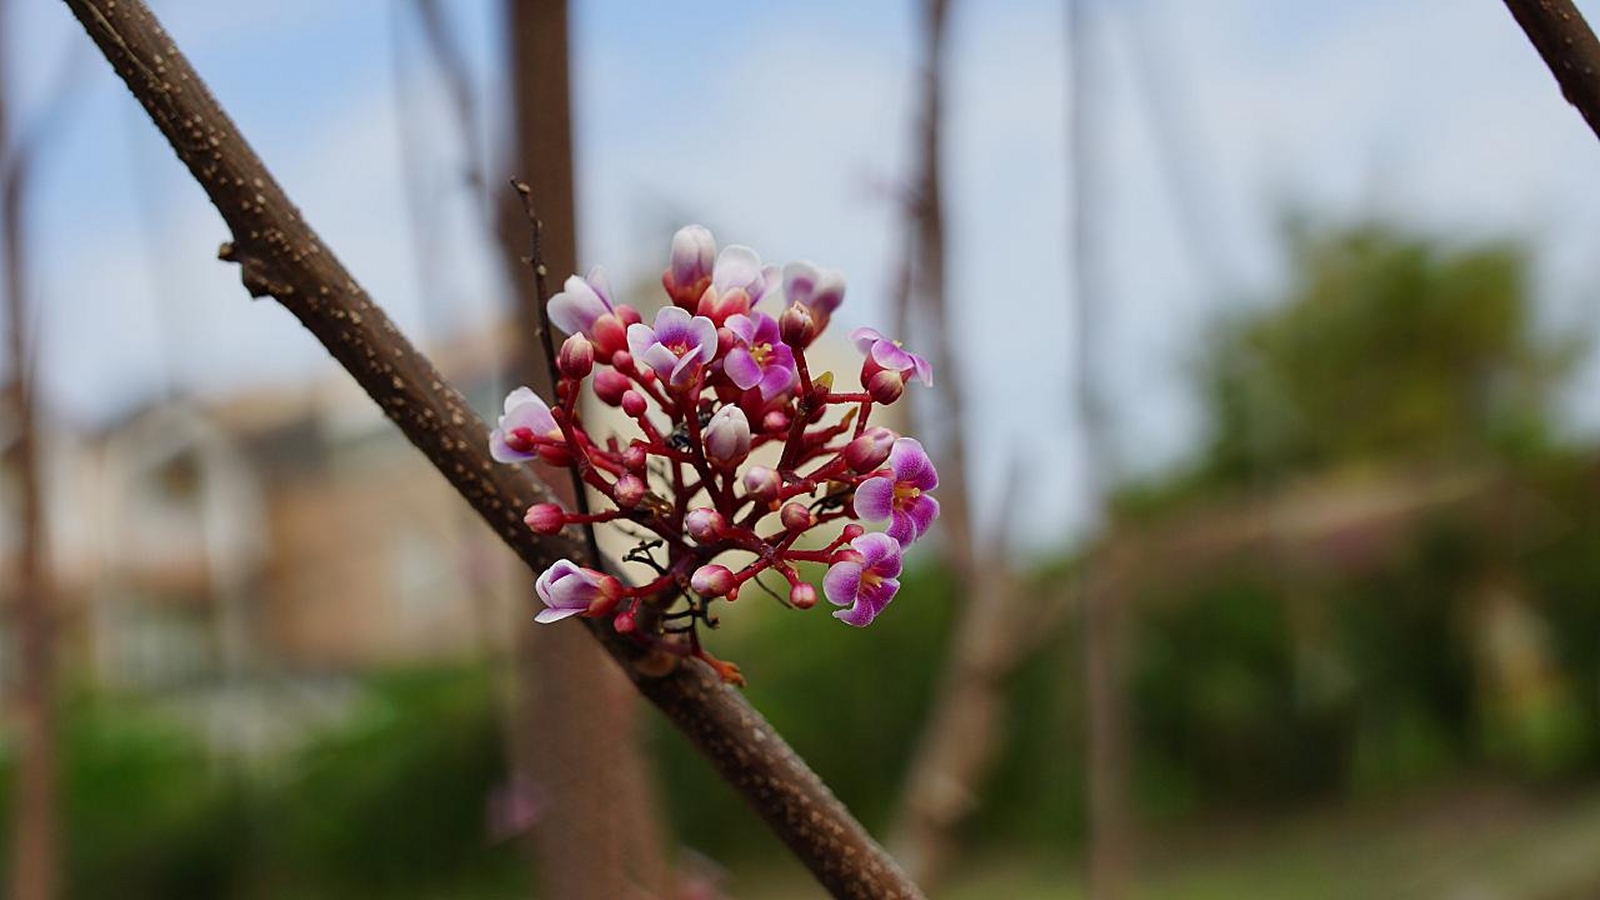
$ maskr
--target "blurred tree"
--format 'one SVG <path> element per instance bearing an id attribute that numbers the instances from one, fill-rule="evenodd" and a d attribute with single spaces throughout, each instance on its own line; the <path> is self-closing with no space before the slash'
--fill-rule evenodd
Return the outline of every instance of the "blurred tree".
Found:
<path id="1" fill-rule="evenodd" d="M 24 140 L 7 127 L 5 73 L 0 71 L 0 266 L 3 270 L 9 361 L 10 400 L 14 416 L 15 444 L 11 450 L 20 497 L 20 541 L 12 591 L 19 658 L 18 718 L 21 726 L 17 771 L 17 787 L 10 895 L 18 900 L 46 900 L 59 892 L 59 850 L 57 845 L 55 671 L 50 577 L 45 558 L 46 525 L 38 462 L 33 349 L 29 344 L 27 246 L 25 232 L 25 197 L 37 144 L 37 133 Z M 11 10 L 0 4 L 0 19 Z"/>
<path id="2" fill-rule="evenodd" d="M 1291 278 L 1283 303 L 1224 322 L 1204 363 L 1205 400 L 1213 431 L 1202 467 L 1205 477 L 1239 483 L 1260 472 L 1282 473 L 1397 456 L 1423 460 L 1497 455 L 1546 445 L 1552 389 L 1568 370 L 1583 345 L 1537 335 L 1530 301 L 1528 255 L 1515 244 L 1499 241 L 1461 247 L 1374 223 L 1320 230 L 1301 222 L 1287 228 Z"/>
<path id="3" fill-rule="evenodd" d="M 535 835 L 547 896 L 564 900 L 659 896 L 666 882 L 651 776 L 636 742 L 637 708 L 631 686 L 602 650 L 575 623 L 551 628 L 530 628 L 525 618 L 518 626 L 517 651 L 521 719 L 516 740 L 519 772 L 530 778 L 546 801 Z M 578 271 L 568 52 L 568 10 L 566 0 L 510 0 L 504 5 L 513 108 L 511 169 L 527 183 L 542 223 L 540 257 L 556 280 Z M 516 291 L 515 318 L 521 338 L 515 375 L 542 396 L 551 396 L 553 359 L 547 359 L 537 338 L 545 327 L 539 293 L 522 259 L 530 231 L 516 196 L 508 190 L 499 216 L 502 256 Z M 567 508 L 581 508 L 577 487 L 565 472 L 541 466 L 541 478 Z M 589 552 L 598 556 L 591 534 Z"/>

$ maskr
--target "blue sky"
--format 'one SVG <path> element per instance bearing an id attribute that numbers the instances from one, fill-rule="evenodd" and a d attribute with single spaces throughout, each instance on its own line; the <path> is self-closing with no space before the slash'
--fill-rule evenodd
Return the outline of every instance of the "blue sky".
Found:
<path id="1" fill-rule="evenodd" d="M 1594 332 L 1600 226 L 1600 146 L 1561 96 L 1500 3 L 1441 0 L 1315 4 L 1257 0 L 1105 0 L 1095 23 L 1102 92 L 1109 370 L 1120 470 L 1136 474 L 1169 465 L 1193 447 L 1200 427 L 1187 376 L 1206 325 L 1230 305 L 1267 294 L 1278 275 L 1273 221 L 1288 203 L 1337 217 L 1377 213 L 1463 237 L 1516 234 L 1538 248 L 1546 326 Z M 915 20 L 911 3 L 576 2 L 573 12 L 581 251 L 585 266 L 603 261 L 619 283 L 642 283 L 658 274 L 672 227 L 692 219 L 777 261 L 807 257 L 851 275 L 845 325 L 882 324 L 900 222 L 883 189 L 905 172 Z M 81 74 L 63 127 L 51 143 L 32 201 L 44 392 L 55 413 L 71 422 L 102 422 L 145 400 L 168 378 L 210 395 L 328 375 L 333 364 L 280 308 L 248 300 L 213 251 L 226 236 L 220 221 L 58 3 L 22 2 L 3 32 L 25 128 L 63 67 Z M 425 328 L 398 148 L 402 114 L 422 137 L 420 191 L 432 214 L 427 236 L 446 266 L 439 283 L 454 328 L 485 320 L 501 303 L 485 236 L 460 178 L 463 148 L 410 27 L 401 28 L 418 87 L 408 110 L 396 105 L 393 0 L 288 0 L 259 4 L 166 0 L 155 5 L 175 37 L 316 227 L 409 334 Z M 1060 2 L 957 2 L 952 31 L 946 182 L 951 205 L 952 275 L 971 384 L 982 455 L 999 461 L 1021 451 L 1036 482 L 1022 520 L 1046 541 L 1080 521 L 1066 316 L 1063 26 Z M 1204 211 L 1206 256 L 1199 265 L 1179 219 L 1139 84 L 1152 63 L 1183 109 L 1176 152 Z M 471 55 L 493 138 L 500 126 L 498 2 L 460 0 L 447 4 Z M 1600 427 L 1600 371 L 1590 365 L 1568 404 L 1574 430 Z M 990 497 L 1003 466 L 987 466 Z"/>

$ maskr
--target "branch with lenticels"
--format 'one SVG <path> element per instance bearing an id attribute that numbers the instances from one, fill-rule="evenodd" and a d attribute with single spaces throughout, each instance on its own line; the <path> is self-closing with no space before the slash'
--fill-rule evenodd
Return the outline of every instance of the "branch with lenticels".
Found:
<path id="1" fill-rule="evenodd" d="M 523 511 L 546 493 L 528 472 L 493 463 L 486 448 L 488 429 L 461 396 L 403 336 L 307 224 L 142 0 L 65 0 L 69 7 L 218 209 L 233 235 L 219 256 L 240 266 L 243 284 L 253 297 L 272 296 L 300 320 L 507 544 L 537 572 L 563 557 L 580 557 L 582 546 L 567 537 L 534 535 L 523 523 Z M 584 620 L 637 686 L 696 746 L 834 896 L 854 898 L 916 898 L 922 895 L 800 758 L 747 702 L 703 664 L 688 659 L 662 676 L 639 670 L 640 649 L 613 633 L 608 624 Z"/>
<path id="2" fill-rule="evenodd" d="M 1596 135 L 1600 137 L 1600 43 L 1572 0 L 1505 0 L 1505 4 L 1555 77 L 1565 97 L 1582 115 Z"/>

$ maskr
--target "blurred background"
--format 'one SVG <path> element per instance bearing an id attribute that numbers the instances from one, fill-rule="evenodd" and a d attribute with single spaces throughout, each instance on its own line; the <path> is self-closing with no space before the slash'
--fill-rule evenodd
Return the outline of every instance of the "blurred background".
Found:
<path id="1" fill-rule="evenodd" d="M 514 175 L 534 184 L 557 277 L 601 263 L 631 303 L 654 308 L 672 231 L 694 221 L 777 262 L 808 258 L 851 277 L 830 353 L 848 371 L 847 329 L 870 323 L 934 357 L 940 379 L 907 413 L 940 464 L 945 515 L 890 611 L 866 631 L 754 598 L 727 613 L 711 649 L 745 668 L 749 698 L 936 897 L 1580 898 L 1600 894 L 1600 358 L 1596 357 L 1600 149 L 1500 3 L 1111 0 L 630 4 L 605 0 L 284 0 L 265 4 L 159 0 L 160 18 L 312 223 L 375 298 L 487 417 L 528 373 L 526 231 L 502 186 Z M 241 291 L 235 269 L 214 259 L 224 225 L 61 3 L 0 1 L 0 266 L 5 300 L 0 748 L 0 859 L 12 897 L 808 897 L 819 890 L 703 761 L 610 670 L 574 626 L 533 632 L 531 579 L 288 314 Z"/>

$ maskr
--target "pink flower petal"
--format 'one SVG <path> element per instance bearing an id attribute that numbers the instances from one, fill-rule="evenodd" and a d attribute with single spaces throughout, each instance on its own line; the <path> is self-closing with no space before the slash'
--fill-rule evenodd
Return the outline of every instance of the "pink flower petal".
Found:
<path id="1" fill-rule="evenodd" d="M 862 554 L 864 566 L 880 574 L 898 574 L 898 558 L 901 552 L 899 543 L 884 534 L 876 533 L 866 533 L 851 542 L 851 547 Z M 896 567 L 894 573 L 885 573 L 880 568 L 880 564 L 889 559 L 894 559 Z"/>
<path id="2" fill-rule="evenodd" d="M 896 440 L 890 454 L 889 463 L 897 482 L 925 491 L 934 490 L 938 484 L 937 472 L 920 442 L 913 438 L 901 437 Z"/>
<path id="3" fill-rule="evenodd" d="M 500 429 L 506 433 L 518 428 L 526 428 L 540 436 L 550 436 L 554 433 L 559 433 L 559 429 L 547 405 L 541 399 L 535 398 L 511 409 L 500 420 Z"/>
<path id="4" fill-rule="evenodd" d="M 524 453 L 511 448 L 506 442 L 504 432 L 498 428 L 491 433 L 489 446 L 492 458 L 498 462 L 505 463 L 516 463 L 528 461 L 536 457 L 537 453 Z"/>
<path id="5" fill-rule="evenodd" d="M 755 292 L 750 290 L 751 286 L 762 277 L 762 268 L 759 255 L 748 247 L 741 245 L 730 245 L 722 250 L 718 256 L 713 268 L 712 284 L 720 294 L 733 287 L 743 288 L 754 297 Z"/>
<path id="6" fill-rule="evenodd" d="M 850 339 L 862 353 L 869 353 L 879 341 L 887 341 L 886 337 L 876 330 L 869 327 L 860 327 L 851 332 Z"/>
<path id="7" fill-rule="evenodd" d="M 796 261 L 788 264 L 782 269 L 782 279 L 784 295 L 788 302 L 810 304 L 820 273 L 816 266 L 806 261 Z"/>
<path id="8" fill-rule="evenodd" d="M 937 499 L 928 495 L 923 495 L 911 500 L 905 507 L 905 512 L 914 526 L 916 540 L 928 533 L 933 523 L 937 519 L 940 509 Z"/>
<path id="9" fill-rule="evenodd" d="M 611 311 L 611 305 L 599 291 L 583 278 L 573 275 L 566 280 L 563 290 L 550 298 L 548 309 L 551 322 L 567 334 L 587 334 L 598 317 Z M 601 275 L 603 287 L 603 271 Z"/>
<path id="10" fill-rule="evenodd" d="M 894 481 L 887 476 L 877 476 L 862 482 L 856 489 L 854 496 L 854 507 L 858 517 L 867 522 L 881 521 L 890 517 L 894 492 Z"/>
<path id="11" fill-rule="evenodd" d="M 903 547 L 908 546 L 914 542 L 918 536 L 913 518 L 905 511 L 901 509 L 896 509 L 892 512 L 890 525 L 886 529 L 886 535 Z"/>
<path id="12" fill-rule="evenodd" d="M 738 340 L 748 346 L 753 342 L 756 332 L 756 325 L 749 316 L 742 314 L 731 315 L 724 323 Z"/>
<path id="13" fill-rule="evenodd" d="M 728 352 L 723 364 L 724 371 L 732 382 L 742 390 L 747 390 L 761 382 L 763 375 L 762 369 L 749 352 L 740 346 Z"/>
<path id="14" fill-rule="evenodd" d="M 628 326 L 626 333 L 629 351 L 635 358 L 642 358 L 650 347 L 658 343 L 656 335 L 652 328 L 642 323 L 635 323 Z"/>
<path id="15" fill-rule="evenodd" d="M 849 560 L 832 564 L 823 579 L 824 594 L 831 603 L 838 606 L 851 606 L 856 602 L 857 594 L 861 582 L 862 564 Z"/>
<path id="16" fill-rule="evenodd" d="M 775 360 L 770 362 L 759 382 L 761 396 L 764 401 L 769 401 L 793 387 L 798 381 L 798 373 L 792 364 L 785 366 Z"/>
<path id="17" fill-rule="evenodd" d="M 871 356 L 876 363 L 885 369 L 900 372 L 914 368 L 915 363 L 911 355 L 889 340 L 879 340 L 871 346 Z"/>
<path id="18" fill-rule="evenodd" d="M 563 609 L 547 608 L 538 612 L 535 617 L 536 622 L 546 624 L 562 620 L 577 615 L 582 612 L 583 608 L 569 608 Z"/>

